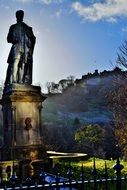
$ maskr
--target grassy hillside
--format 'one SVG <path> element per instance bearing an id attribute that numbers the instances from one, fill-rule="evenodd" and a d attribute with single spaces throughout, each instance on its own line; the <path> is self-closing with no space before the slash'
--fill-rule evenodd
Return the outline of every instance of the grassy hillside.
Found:
<path id="1" fill-rule="evenodd" d="M 112 76 L 102 77 L 98 76 L 86 80 L 86 79 L 83 80 L 79 83 L 67 88 L 62 94 L 49 94 L 43 105 L 43 122 L 45 123 L 62 124 L 72 124 L 77 117 L 80 121 L 80 123 L 108 123 L 112 121 L 112 115 L 110 111 L 108 110 L 107 99 L 108 94 L 113 87 L 113 83 L 114 77 Z"/>

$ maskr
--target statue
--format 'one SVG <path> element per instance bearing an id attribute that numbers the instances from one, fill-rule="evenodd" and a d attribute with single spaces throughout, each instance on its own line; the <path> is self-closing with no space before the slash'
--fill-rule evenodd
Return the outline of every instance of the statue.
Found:
<path id="1" fill-rule="evenodd" d="M 5 86 L 8 85 L 15 83 L 24 84 L 31 84 L 32 82 L 32 73 L 33 55 L 34 47 L 36 38 L 35 37 L 33 33 L 32 28 L 23 22 L 24 12 L 21 10 L 20 10 L 16 12 L 17 23 L 13 25 L 11 25 L 7 38 L 8 43 L 12 43 L 12 47 L 9 54 L 8 59 L 7 61 L 9 65 L 8 66 L 5 84 Z"/>

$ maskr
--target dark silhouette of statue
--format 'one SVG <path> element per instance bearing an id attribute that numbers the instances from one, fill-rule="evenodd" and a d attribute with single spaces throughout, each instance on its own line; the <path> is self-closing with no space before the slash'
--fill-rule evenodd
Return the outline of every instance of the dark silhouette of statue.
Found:
<path id="1" fill-rule="evenodd" d="M 7 61 L 9 65 L 8 66 L 5 84 L 5 86 L 13 83 L 30 84 L 32 83 L 32 72 L 33 58 L 33 54 L 35 42 L 36 39 L 33 33 L 32 28 L 23 22 L 24 12 L 21 10 L 20 10 L 16 12 L 17 23 L 13 25 L 11 25 L 7 38 L 8 43 L 12 43 L 12 47 L 9 54 L 8 59 Z"/>

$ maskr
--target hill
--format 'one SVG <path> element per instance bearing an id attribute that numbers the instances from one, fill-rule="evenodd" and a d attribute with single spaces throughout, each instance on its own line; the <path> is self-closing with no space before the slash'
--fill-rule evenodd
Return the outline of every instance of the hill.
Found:
<path id="1" fill-rule="evenodd" d="M 118 68 L 116 68 L 112 71 L 104 71 L 100 74 L 96 69 L 95 73 L 82 76 L 82 79 L 76 79 L 73 84 L 68 86 L 62 93 L 50 93 L 46 96 L 48 97 L 45 101 L 43 105 L 43 123 L 57 125 L 72 125 L 77 117 L 78 121 L 83 124 L 96 123 L 105 125 L 107 123 L 111 123 L 112 121 L 112 113 L 109 111 L 108 106 L 108 96 L 109 92 L 113 89 L 116 78 L 124 74 L 123 73 L 119 68 Z"/>

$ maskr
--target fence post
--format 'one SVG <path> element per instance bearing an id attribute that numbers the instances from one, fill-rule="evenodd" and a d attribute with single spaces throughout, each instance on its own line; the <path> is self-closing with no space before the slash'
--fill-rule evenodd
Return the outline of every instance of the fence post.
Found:
<path id="1" fill-rule="evenodd" d="M 11 177 L 10 176 L 10 181 L 12 185 L 13 189 L 15 189 L 15 185 L 17 181 L 18 177 L 17 179 L 17 176 L 13 173 Z"/>
<path id="2" fill-rule="evenodd" d="M 56 182 L 56 189 L 59 190 L 60 189 L 59 185 L 60 179 L 60 175 L 61 174 L 57 173 L 55 178 Z"/>
<path id="3" fill-rule="evenodd" d="M 116 171 L 116 190 L 121 190 L 121 170 L 124 168 L 122 164 L 120 164 L 119 156 L 118 156 L 116 161 L 116 165 L 112 168 Z"/>
<path id="4" fill-rule="evenodd" d="M 20 183 L 19 186 L 20 186 L 20 190 L 24 189 L 22 187 L 22 183 Z"/>
<path id="5" fill-rule="evenodd" d="M 43 187 L 45 183 L 45 179 L 47 175 L 43 170 L 42 172 L 42 168 L 39 174 L 39 183 L 43 184 L 42 185 Z"/>
<path id="6" fill-rule="evenodd" d="M 27 186 L 27 189 L 30 189 L 30 186 L 32 181 L 30 177 L 28 176 L 25 181 Z"/>
<path id="7" fill-rule="evenodd" d="M 5 183 L 4 188 L 4 190 L 7 190 L 7 187 Z"/>
<path id="8" fill-rule="evenodd" d="M 105 176 L 104 174 L 105 178 L 105 190 L 108 190 L 108 177 L 107 164 L 105 160 Z"/>
<path id="9" fill-rule="evenodd" d="M 71 190 L 72 188 L 72 176 L 73 174 L 70 162 L 69 163 L 69 168 L 67 174 L 67 175 L 69 179 L 69 189 Z"/>
<path id="10" fill-rule="evenodd" d="M 81 175 L 79 176 L 81 176 L 82 184 L 83 190 L 84 188 L 84 183 L 85 179 L 84 175 L 85 177 L 84 172 L 84 168 L 82 163 L 81 171 Z"/>
<path id="11" fill-rule="evenodd" d="M 93 165 L 93 170 L 92 174 L 93 172 L 94 182 L 94 190 L 97 190 L 97 172 L 96 167 L 95 158 L 94 156 Z"/>
<path id="12" fill-rule="evenodd" d="M 38 189 L 38 184 L 35 180 L 34 186 L 36 187 L 34 187 L 35 189 L 36 190 Z"/>

